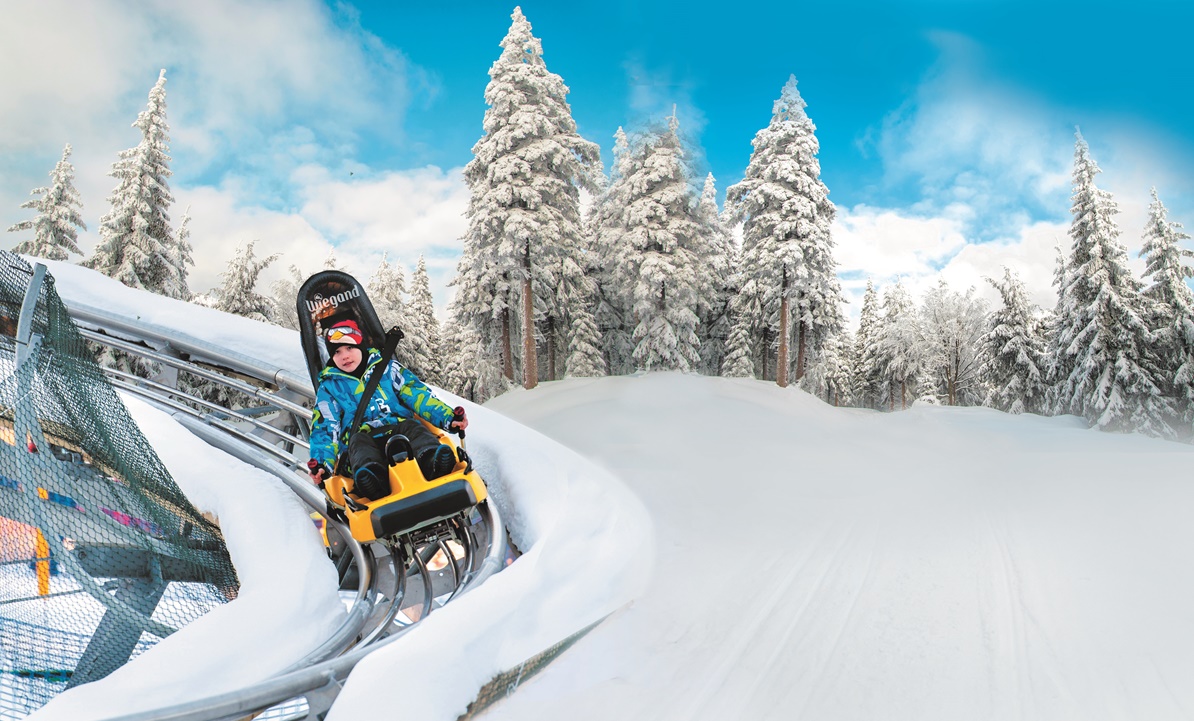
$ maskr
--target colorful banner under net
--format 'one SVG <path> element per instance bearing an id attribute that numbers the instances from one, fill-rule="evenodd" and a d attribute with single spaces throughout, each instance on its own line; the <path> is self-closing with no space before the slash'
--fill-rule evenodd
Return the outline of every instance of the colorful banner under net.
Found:
<path id="1" fill-rule="evenodd" d="M 0 250 L 0 719 L 23 718 L 67 688 L 102 678 L 170 633 L 237 595 L 238 581 L 218 525 L 195 509 L 179 489 L 104 376 L 65 309 L 47 273 L 37 294 L 35 310 L 21 321 L 28 289 L 39 273 L 19 256 Z"/>

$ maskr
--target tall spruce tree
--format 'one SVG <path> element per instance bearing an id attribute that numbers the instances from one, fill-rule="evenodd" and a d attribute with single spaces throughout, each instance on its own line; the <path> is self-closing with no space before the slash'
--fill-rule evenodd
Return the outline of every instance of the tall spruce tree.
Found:
<path id="1" fill-rule="evenodd" d="M 482 262 L 477 265 L 460 267 L 460 273 L 476 275 L 475 281 L 457 286 L 461 322 L 470 323 L 488 346 L 498 338 L 505 372 L 513 378 L 514 350 L 508 337 L 518 323 L 524 332 L 521 353 L 524 386 L 531 387 L 537 382 L 536 315 L 552 307 L 557 256 L 565 249 L 580 246 L 583 238 L 579 205 L 579 188 L 595 189 L 599 165 L 599 147 L 579 136 L 566 97 L 569 91 L 561 77 L 547 70 L 541 44 L 520 9 L 516 8 L 498 60 L 492 65 L 484 98 L 489 106 L 483 121 L 484 135 L 473 147 L 474 158 L 464 169 L 470 195 L 465 246 L 474 246 L 465 256 Z"/>
<path id="2" fill-rule="evenodd" d="M 641 157 L 628 180 L 627 203 L 622 215 L 623 238 L 615 250 L 614 281 L 628 292 L 629 310 L 635 323 L 632 338 L 634 343 L 633 360 L 636 369 L 692 371 L 699 365 L 697 298 L 701 284 L 697 277 L 699 259 L 706 255 L 696 215 L 696 204 L 688 185 L 689 173 L 684 161 L 684 151 L 678 133 L 678 121 L 673 114 L 666 129 L 646 132 L 632 151 Z"/>
<path id="3" fill-rule="evenodd" d="M 727 351 L 726 347 L 731 330 L 731 303 L 734 296 L 733 279 L 733 258 L 735 251 L 731 237 L 720 216 L 717 206 L 715 177 L 709 172 L 697 208 L 697 218 L 708 254 L 701 260 L 703 268 L 697 275 L 702 284 L 698 291 L 698 336 L 700 340 L 701 372 L 710 375 L 720 375 Z"/>
<path id="4" fill-rule="evenodd" d="M 409 361 L 408 365 L 421 379 L 430 383 L 439 384 L 444 382 L 444 362 L 440 327 L 434 311 L 434 303 L 424 257 L 420 255 L 413 277 L 409 302 L 406 307 L 405 327 L 408 335 L 406 341 Z"/>
<path id="5" fill-rule="evenodd" d="M 37 211 L 35 218 L 17 223 L 8 228 L 9 232 L 33 230 L 33 239 L 21 241 L 13 247 L 13 252 L 53 260 L 67 260 L 70 254 L 82 254 L 77 244 L 78 229 L 87 230 L 81 214 L 82 203 L 78 192 L 74 186 L 74 167 L 69 161 L 72 150 L 71 145 L 67 143 L 60 160 L 50 174 L 51 182 L 49 186 L 34 188 L 30 194 L 35 198 L 22 203 L 20 207 Z"/>
<path id="6" fill-rule="evenodd" d="M 586 270 L 590 261 L 582 238 L 578 242 L 557 244 L 552 262 L 553 266 L 554 285 L 545 299 L 541 329 L 544 347 L 543 352 L 539 354 L 541 368 L 547 380 L 556 380 L 563 374 L 565 365 L 572 352 L 571 345 L 571 336 L 578 314 L 588 315 L 591 321 L 592 314 L 588 307 L 596 294 L 596 286 Z"/>
<path id="7" fill-rule="evenodd" d="M 1172 433 L 1166 421 L 1170 408 L 1157 380 L 1155 361 L 1149 350 L 1151 338 L 1140 282 L 1132 275 L 1114 216 L 1119 212 L 1110 194 L 1095 185 L 1095 176 L 1100 172 L 1081 134 L 1077 132 L 1073 178 L 1071 249 L 1063 274 L 1065 286 L 1059 294 L 1065 304 L 1059 308 L 1058 331 L 1053 343 L 1058 367 L 1069 371 L 1060 379 L 1057 394 L 1060 412 L 1079 414 L 1101 430 L 1139 431 L 1162 436 Z"/>
<path id="8" fill-rule="evenodd" d="M 798 381 L 805 372 L 807 355 L 818 350 L 821 343 L 841 326 L 840 298 L 830 228 L 835 212 L 820 174 L 815 127 L 805 112 L 805 106 L 792 75 L 774 104 L 770 124 L 758 132 L 752 142 L 754 150 L 743 181 L 727 188 L 727 205 L 731 216 L 743 222 L 743 254 L 748 257 L 746 266 L 757 270 L 766 316 L 776 316 L 776 324 L 761 318 L 754 322 L 771 327 L 778 341 L 777 383 L 787 385 L 790 368 Z M 796 345 L 794 357 L 789 359 L 789 327 L 795 325 Z"/>
<path id="9" fill-rule="evenodd" d="M 617 256 L 625 239 L 623 216 L 628 196 L 628 180 L 634 173 L 635 155 L 631 152 L 629 138 L 620 126 L 616 132 L 609 178 L 594 204 L 588 223 L 592 244 L 587 263 L 589 274 L 594 280 L 594 318 L 600 334 L 600 346 L 608 373 L 615 375 L 629 373 L 633 368 L 633 325 L 630 321 L 628 293 L 620 278 L 615 277 Z"/>
<path id="10" fill-rule="evenodd" d="M 855 400 L 861 408 L 879 408 L 882 383 L 878 341 L 881 330 L 880 321 L 880 301 L 872 281 L 869 277 L 861 306 L 859 329 L 855 336 L 855 344 L 854 357 L 855 361 L 853 387 Z"/>
<path id="11" fill-rule="evenodd" d="M 731 285 L 737 291 L 730 300 L 728 308 L 730 331 L 726 344 L 726 353 L 722 367 L 721 374 L 726 377 L 755 378 L 754 350 L 756 346 L 752 332 L 751 321 L 756 315 L 748 311 L 742 312 L 740 305 L 743 297 L 754 297 L 747 288 L 748 282 L 750 288 L 755 287 L 752 281 L 745 280 L 742 264 L 743 259 L 740 253 L 736 253 L 732 256 Z"/>
<path id="12" fill-rule="evenodd" d="M 1185 280 L 1194 276 L 1194 271 L 1186 262 L 1194 253 L 1180 245 L 1191 239 L 1182 229 L 1182 224 L 1168 220 L 1168 212 L 1153 188 L 1141 255 L 1146 258 L 1145 277 L 1150 281 L 1143 294 L 1154 303 L 1151 325 L 1156 335 L 1155 348 L 1158 352 L 1163 388 L 1176 405 L 1180 436 L 1189 437 L 1194 430 L 1191 425 L 1194 420 L 1194 296 Z"/>
<path id="13" fill-rule="evenodd" d="M 982 338 L 983 354 L 983 376 L 990 386 L 986 401 L 987 405 L 1012 414 L 1039 413 L 1046 409 L 1046 371 L 1047 353 L 1042 326 L 1018 276 L 1005 266 L 1002 282 L 988 277 L 987 281 L 1000 293 L 1003 306 L 990 314 L 987 321 L 987 329 Z"/>
<path id="14" fill-rule="evenodd" d="M 173 200 L 169 187 L 169 128 L 166 118 L 165 69 L 151 90 L 146 110 L 142 111 L 133 125 L 141 131 L 142 139 L 136 147 L 121 152 L 109 175 L 117 179 L 118 184 L 110 198 L 111 210 L 101 218 L 99 232 L 102 240 L 93 253 L 83 264 L 118 280 L 128 286 L 163 293 L 173 275 L 176 239 L 170 224 L 169 210 Z"/>

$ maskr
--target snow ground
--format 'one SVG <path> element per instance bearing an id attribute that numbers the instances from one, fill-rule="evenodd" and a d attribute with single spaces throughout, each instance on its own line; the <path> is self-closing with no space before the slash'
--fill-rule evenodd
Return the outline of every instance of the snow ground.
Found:
<path id="1" fill-rule="evenodd" d="M 653 554 L 651 524 L 638 500 L 605 471 L 538 433 L 441 391 L 440 398 L 469 407 L 468 447 L 515 542 L 525 555 L 474 591 L 438 610 L 403 638 L 369 657 L 355 669 L 329 718 L 388 717 L 395 707 L 418 719 L 456 719 L 487 681 L 628 603 L 644 587 Z M 303 506 L 275 479 L 205 445 L 164 414 L 126 397 L 135 419 L 181 487 L 198 507 L 218 514 L 242 583 L 241 598 L 212 612 L 151 649 L 107 678 L 62 694 L 31 718 L 76 720 L 131 713 L 227 691 L 265 677 L 296 660 L 329 634 L 345 613 L 337 597 L 334 573 Z M 171 329 L 306 378 L 297 332 L 131 289 L 98 273 L 66 263 L 49 263 L 59 295 L 66 300 Z M 418 674 L 395 674 L 394 668 L 419 668 Z M 247 491 L 250 482 L 266 486 Z"/>
<path id="2" fill-rule="evenodd" d="M 513 695 L 484 715 L 485 719 L 918 719 L 1188 719 L 1194 709 L 1194 615 L 1188 611 L 1194 592 L 1194 486 L 1189 475 L 1194 448 L 1169 442 L 1086 430 L 1076 418 L 1014 417 L 988 409 L 918 406 L 896 415 L 829 407 L 799 391 L 756 381 L 656 375 L 549 383 L 492 400 L 489 406 L 592 458 L 626 481 L 646 506 L 656 529 L 658 556 L 650 586 L 638 600 L 606 621 Z"/>
<path id="3" fill-rule="evenodd" d="M 1194 616 L 1186 610 L 1194 593 L 1191 446 L 1086 430 L 1077 418 L 1011 417 L 988 409 L 919 407 L 895 415 L 829 407 L 798 391 L 760 382 L 653 373 L 645 376 L 556 382 L 510 393 L 471 413 L 469 443 L 525 556 L 479 589 L 431 615 L 412 635 L 369 658 L 350 679 L 330 718 L 454 719 L 480 683 L 611 610 L 612 616 L 484 717 L 492 719 L 950 719 L 1178 719 L 1194 715 Z M 151 299 L 71 265 L 59 280 L 60 294 L 92 293 L 117 313 L 154 306 L 154 321 L 282 360 L 303 374 L 296 334 L 267 337 L 260 324 Z M 260 642 L 222 641 L 218 653 L 229 676 L 254 667 L 281 635 Z M 112 701 L 127 697 L 134 681 L 114 674 L 93 692 Z M 164 642 L 138 659 L 146 664 L 186 664 Z M 176 693 L 208 692 L 203 677 L 173 673 Z M 173 472 L 169 448 L 183 438 L 151 439 Z M 267 563 L 290 558 L 286 553 L 266 552 Z M 290 598 L 320 590 L 314 581 Z"/>

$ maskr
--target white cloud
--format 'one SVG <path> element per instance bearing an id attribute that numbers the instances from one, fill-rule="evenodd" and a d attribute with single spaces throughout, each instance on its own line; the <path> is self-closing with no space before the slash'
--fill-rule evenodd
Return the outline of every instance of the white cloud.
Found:
<path id="1" fill-rule="evenodd" d="M 983 68 L 982 49 L 963 36 L 940 32 L 933 37 L 941 53 L 940 60 L 906 103 L 886 117 L 873 143 L 884 165 L 886 187 L 899 190 L 915 187 L 922 197 L 911 206 L 919 214 L 932 214 L 957 203 L 967 205 L 981 225 L 971 229 L 987 239 L 1044 217 L 1058 217 L 1068 208 L 1069 168 L 1073 145 L 1073 125 L 1066 112 L 988 75 Z"/>
<path id="2" fill-rule="evenodd" d="M 463 230 L 467 196 L 459 171 L 430 168 L 378 173 L 357 159 L 362 136 L 385 129 L 387 143 L 401 143 L 403 112 L 414 94 L 435 92 L 426 73 L 360 27 L 351 7 L 312 0 L 207 0 L 201 3 L 121 0 L 31 0 L 5 4 L 5 23 L 16 31 L 0 49 L 0 66 L 15 70 L 0 75 L 0 149 L 9 164 L 0 180 L 0 221 L 4 228 L 30 215 L 18 207 L 32 187 L 44 185 L 66 142 L 70 142 L 88 231 L 81 233 L 80 246 L 88 254 L 98 240 L 97 229 L 116 181 L 106 176 L 118 152 L 139 142 L 132 126 L 162 68 L 166 69 L 175 204 L 170 215 L 176 225 L 189 204 L 196 265 L 190 277 L 192 289 L 202 293 L 219 284 L 219 276 L 238 247 L 255 238 L 257 255 L 283 254 L 261 277 L 265 286 L 293 264 L 308 273 L 319 269 L 333 246 L 341 263 L 367 281 L 384 252 L 412 272 L 419 253 L 426 253 L 435 301 L 443 309 Z M 3 239 L 9 247 L 21 238 L 14 234 Z"/>
<path id="3" fill-rule="evenodd" d="M 899 276 L 916 276 L 934 272 L 967 243 L 958 220 L 942 217 L 917 218 L 892 209 L 879 209 L 860 206 L 852 209 L 839 209 L 832 231 L 837 246 L 836 256 L 841 272 L 873 277 L 877 283 L 892 280 Z"/>
<path id="4" fill-rule="evenodd" d="M 449 299 L 448 283 L 454 275 L 466 222 L 467 193 L 459 167 L 446 172 L 434 167 L 342 180 L 322 166 L 306 166 L 293 177 L 299 195 L 307 200 L 294 211 L 278 211 L 239 202 L 242 196 L 237 182 L 230 182 L 219 188 L 205 187 L 179 192 L 177 215 L 189 204 L 193 218 L 191 226 L 196 265 L 190 276 L 191 289 L 202 293 L 220 284 L 219 276 L 240 245 L 256 239 L 255 254 L 261 257 L 280 252 L 281 257 L 261 275 L 259 290 L 264 290 L 293 264 L 306 274 L 320 270 L 332 249 L 343 268 L 366 283 L 386 251 L 390 263 L 403 265 L 409 278 L 421 253 L 426 256 L 432 292 L 441 315 Z"/>
<path id="5" fill-rule="evenodd" d="M 833 231 L 844 293 L 849 301 L 848 312 L 852 326 L 856 326 L 867 279 L 871 279 L 878 290 L 899 280 L 917 299 L 943 278 L 955 289 L 961 291 L 973 286 L 980 295 L 993 303 L 999 298 L 984 277 L 1001 277 L 1003 265 L 1015 270 L 1024 282 L 1033 301 L 1049 309 L 1055 301 L 1052 283 L 1056 244 L 1068 248 L 1068 224 L 1041 222 L 1024 225 L 1012 235 L 981 243 L 969 241 L 961 218 L 967 216 L 967 210 L 955 205 L 950 208 L 951 216 L 917 217 L 900 210 L 859 207 L 839 210 Z"/>
<path id="6" fill-rule="evenodd" d="M 258 182 L 244 189 L 285 199 L 284 179 L 296 166 L 313 161 L 333 165 L 353 156 L 361 135 L 385 129 L 389 142 L 401 140 L 403 113 L 413 93 L 430 91 L 426 74 L 359 26 L 355 18 L 316 0 L 279 3 L 266 0 L 206 0 L 200 4 L 169 1 L 92 0 L 83 4 L 61 0 L 29 0 L 5 4 L 5 24 L 15 30 L 0 48 L 0 66 L 12 69 L 0 76 L 0 151 L 7 159 L 6 173 L 0 180 L 0 223 L 10 224 L 24 218 L 17 206 L 31 188 L 41 184 L 67 141 L 74 145 L 78 183 L 89 225 L 101 216 L 113 183 L 105 177 L 118 152 L 139 142 L 132 125 L 161 69 L 165 68 L 175 187 L 217 182 L 229 168 L 252 172 Z"/>
<path id="7" fill-rule="evenodd" d="M 1184 142 L 1164 136 L 1137 122 L 1057 106 L 1004 83 L 985 70 L 982 49 L 963 36 L 940 32 L 934 38 L 941 52 L 940 61 L 905 104 L 885 118 L 881 128 L 869 134 L 861 149 L 876 151 L 885 169 L 884 188 L 895 200 L 878 207 L 839 208 L 833 237 L 854 324 L 868 275 L 880 286 L 899 278 L 916 298 L 942 278 L 959 291 L 971 286 L 994 304 L 998 295 L 982 278 L 1001 276 L 1004 264 L 1018 272 L 1034 302 L 1051 309 L 1055 298 L 1052 282 L 1057 244 L 1069 253 L 1070 196 L 1075 124 L 1080 124 L 1093 155 L 1103 170 L 1097 184 L 1112 193 L 1121 213 L 1116 218 L 1134 270 L 1139 274 L 1144 264 L 1138 257 L 1151 186 L 1156 185 L 1174 220 L 1194 223 L 1194 182 L 1186 172 L 1188 151 Z"/>

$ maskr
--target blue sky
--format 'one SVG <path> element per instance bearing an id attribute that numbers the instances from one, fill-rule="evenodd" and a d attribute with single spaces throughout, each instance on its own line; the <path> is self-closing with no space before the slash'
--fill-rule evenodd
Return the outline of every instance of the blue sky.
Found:
<path id="1" fill-rule="evenodd" d="M 1155 186 L 1176 220 L 1194 223 L 1192 103 L 1183 86 L 1194 65 L 1185 47 L 1194 13 L 1186 2 L 1042 3 L 983 1 L 727 4 L 554 3 L 535 0 L 521 4 L 543 46 L 548 68 L 565 78 L 579 130 L 609 155 L 614 131 L 677 111 L 701 172 L 713 171 L 720 191 L 743 176 L 754 133 L 767 122 L 772 104 L 790 73 L 795 75 L 820 139 L 823 177 L 839 210 L 834 230 L 846 293 L 856 301 L 867 276 L 884 285 L 898 277 L 918 292 L 942 277 L 961 289 L 1015 266 L 1041 304 L 1049 304 L 1054 244 L 1066 241 L 1074 126 L 1080 126 L 1119 205 L 1124 242 L 1137 248 L 1150 186 Z M 481 131 L 487 73 L 510 22 L 511 2 L 424 3 L 213 0 L 200 4 L 98 0 L 87 3 L 23 0 L 6 5 L 6 27 L 22 29 L 0 47 L 0 222 L 7 226 L 30 215 L 18 207 L 71 142 L 89 230 L 80 241 L 89 251 L 115 181 L 105 176 L 118 151 L 138 142 L 130 127 L 161 67 L 166 69 L 177 213 L 189 205 L 198 258 L 191 285 L 207 291 L 237 246 L 256 238 L 259 252 L 283 254 L 263 277 L 268 282 L 295 264 L 304 274 L 317 270 L 332 249 L 349 270 L 367 278 L 384 252 L 410 269 L 426 253 L 438 305 L 446 302 L 468 198 L 458 175 Z"/>

